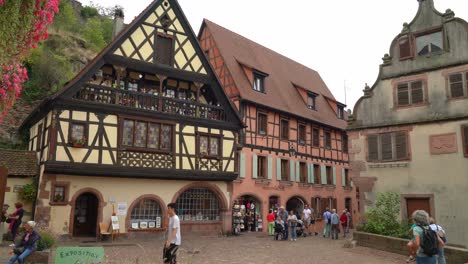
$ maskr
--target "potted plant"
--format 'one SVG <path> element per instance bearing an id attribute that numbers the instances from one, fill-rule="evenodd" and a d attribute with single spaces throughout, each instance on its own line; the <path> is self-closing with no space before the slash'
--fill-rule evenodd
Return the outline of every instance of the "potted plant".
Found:
<path id="1" fill-rule="evenodd" d="M 71 143 L 73 147 L 81 148 L 82 147 L 86 144 L 86 137 L 83 136 L 82 138 L 78 139 L 72 139 L 72 142 Z"/>
<path id="2" fill-rule="evenodd" d="M 62 195 L 58 194 L 57 193 L 54 197 L 54 202 L 62 202 L 63 200 L 63 199 Z"/>

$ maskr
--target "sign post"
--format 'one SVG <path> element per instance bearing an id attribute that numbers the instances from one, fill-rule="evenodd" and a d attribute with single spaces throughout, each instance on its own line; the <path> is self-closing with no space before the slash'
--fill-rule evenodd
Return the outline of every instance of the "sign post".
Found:
<path id="1" fill-rule="evenodd" d="M 104 247 L 58 247 L 56 251 L 54 263 L 57 264 L 104 264 Z"/>

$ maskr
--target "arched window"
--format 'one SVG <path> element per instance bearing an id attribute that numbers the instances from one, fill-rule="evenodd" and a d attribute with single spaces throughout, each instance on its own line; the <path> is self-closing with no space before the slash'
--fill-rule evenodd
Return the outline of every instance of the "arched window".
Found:
<path id="1" fill-rule="evenodd" d="M 150 199 L 141 199 L 133 208 L 131 212 L 131 228 L 134 229 L 158 228 L 162 228 L 162 212 L 161 208 L 159 204 L 156 200 Z"/>
<path id="2" fill-rule="evenodd" d="M 219 202 L 217 197 L 214 192 L 206 188 L 192 188 L 182 193 L 179 197 L 176 202 L 176 211 L 182 221 L 220 221 Z"/>

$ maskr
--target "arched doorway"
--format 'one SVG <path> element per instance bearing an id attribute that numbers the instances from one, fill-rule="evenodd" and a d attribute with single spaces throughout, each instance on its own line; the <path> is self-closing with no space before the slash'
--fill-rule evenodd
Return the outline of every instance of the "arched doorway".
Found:
<path id="1" fill-rule="evenodd" d="M 242 231 L 261 231 L 263 228 L 263 224 L 261 202 L 259 199 L 251 195 L 243 195 L 238 198 L 239 203 L 241 206 L 241 211 L 244 221 L 244 225 L 240 227 Z"/>
<path id="2" fill-rule="evenodd" d="M 74 208 L 73 234 L 75 236 L 96 236 L 98 215 L 99 200 L 93 193 L 87 192 L 80 195 L 76 200 Z"/>
<path id="3" fill-rule="evenodd" d="M 286 209 L 288 212 L 292 210 L 294 210 L 294 212 L 299 212 L 299 214 L 302 214 L 303 208 L 304 210 L 305 201 L 301 198 L 297 196 L 294 196 L 287 201 L 286 205 Z"/>

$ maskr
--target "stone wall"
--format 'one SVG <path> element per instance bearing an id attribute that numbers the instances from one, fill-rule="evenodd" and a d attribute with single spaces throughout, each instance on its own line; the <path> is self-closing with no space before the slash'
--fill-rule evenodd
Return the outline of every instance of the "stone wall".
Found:
<path id="1" fill-rule="evenodd" d="M 407 255 L 406 247 L 408 240 L 373 234 L 355 231 L 353 234 L 353 239 L 357 241 L 358 246 L 368 247 L 384 251 L 386 251 L 403 255 Z M 444 251 L 446 257 L 447 263 L 468 263 L 468 251 L 467 249 L 451 247 L 447 246 Z"/>

